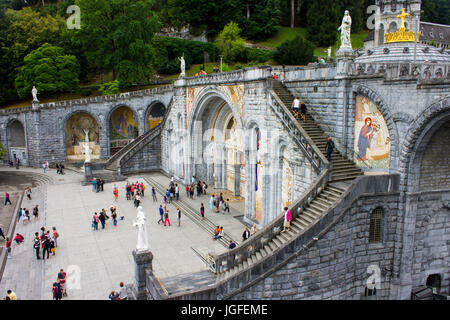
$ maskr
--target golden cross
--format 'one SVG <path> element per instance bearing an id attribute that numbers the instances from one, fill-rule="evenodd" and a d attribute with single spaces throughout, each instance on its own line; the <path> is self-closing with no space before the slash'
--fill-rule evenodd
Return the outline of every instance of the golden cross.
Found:
<path id="1" fill-rule="evenodd" d="M 409 13 L 405 13 L 405 8 L 402 9 L 402 14 L 397 16 L 397 18 L 401 18 L 401 28 L 404 29 L 405 29 L 405 27 L 404 23 L 405 17 L 411 16 L 410 15 Z"/>

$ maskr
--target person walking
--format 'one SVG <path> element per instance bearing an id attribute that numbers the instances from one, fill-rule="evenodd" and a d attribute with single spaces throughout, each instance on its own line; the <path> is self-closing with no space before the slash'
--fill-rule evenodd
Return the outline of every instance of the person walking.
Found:
<path id="1" fill-rule="evenodd" d="M 32 192 L 30 187 L 27 187 L 25 191 L 27 197 L 30 201 L 32 199 L 31 196 L 31 194 Z"/>
<path id="2" fill-rule="evenodd" d="M 111 207 L 111 216 L 113 220 L 113 225 L 116 226 L 117 226 L 117 214 L 116 210 L 118 210 L 114 207 Z"/>
<path id="3" fill-rule="evenodd" d="M 37 219 L 39 215 L 39 209 L 37 204 L 33 209 L 33 214 L 35 219 Z"/>
<path id="4" fill-rule="evenodd" d="M 300 107 L 300 114 L 303 121 L 306 121 L 306 115 L 307 109 L 306 105 L 302 100 Z"/>
<path id="5" fill-rule="evenodd" d="M 200 211 L 201 219 L 204 220 L 205 218 L 205 210 L 204 205 L 205 204 L 201 203 Z"/>
<path id="6" fill-rule="evenodd" d="M 98 230 L 99 217 L 98 216 L 96 212 L 95 213 L 92 220 L 93 225 L 93 229 L 94 231 Z"/>
<path id="7" fill-rule="evenodd" d="M 92 191 L 95 192 L 97 189 L 97 180 L 94 176 L 91 182 L 92 187 Z"/>
<path id="8" fill-rule="evenodd" d="M 246 227 L 242 235 L 243 241 L 247 240 L 250 236 L 250 232 L 248 228 Z"/>
<path id="9" fill-rule="evenodd" d="M 5 247 L 7 252 L 7 256 L 10 258 L 12 256 L 11 252 L 12 248 L 11 249 L 12 243 L 9 237 L 7 237 L 6 240 Z"/>
<path id="10" fill-rule="evenodd" d="M 52 287 L 53 299 L 56 300 L 61 300 L 62 298 L 62 294 L 61 290 L 60 281 L 58 278 L 53 284 Z"/>
<path id="11" fill-rule="evenodd" d="M 203 182 L 202 189 L 203 187 L 203 194 L 207 195 L 205 194 L 207 194 L 206 190 L 208 186 L 207 186 L 206 182 Z"/>
<path id="12" fill-rule="evenodd" d="M 288 207 L 285 207 L 284 210 L 285 214 L 284 215 L 284 230 L 283 228 L 282 232 L 290 231 L 290 223 L 292 219 L 292 215 L 290 209 L 289 211 Z"/>
<path id="13" fill-rule="evenodd" d="M 44 162 L 42 166 L 43 168 L 43 172 L 45 175 L 47 167 L 47 162 Z"/>
<path id="14" fill-rule="evenodd" d="M 0 224 L 0 236 L 2 236 L 5 241 L 6 239 L 6 238 L 3 231 L 3 226 L 4 225 Z"/>
<path id="15" fill-rule="evenodd" d="M 102 211 L 99 216 L 100 217 L 98 217 L 102 226 L 102 229 L 106 228 L 105 227 L 106 217 L 103 211 Z"/>
<path id="16" fill-rule="evenodd" d="M 141 196 L 140 197 L 139 193 L 137 193 L 135 199 L 135 204 L 136 208 L 138 208 L 140 204 Z"/>
<path id="17" fill-rule="evenodd" d="M 250 230 L 250 236 L 252 236 L 258 231 L 257 226 L 255 223 Z"/>
<path id="18" fill-rule="evenodd" d="M 53 227 L 52 230 L 52 237 L 54 240 L 55 244 L 55 248 L 59 247 L 58 246 L 57 239 L 59 238 L 59 234 L 57 230 L 56 231 L 56 227 Z"/>
<path id="19" fill-rule="evenodd" d="M 118 189 L 116 185 L 114 185 L 113 192 L 113 194 L 116 202 L 118 199 Z"/>
<path id="20" fill-rule="evenodd" d="M 153 185 L 152 188 L 152 194 L 153 202 L 157 202 L 156 191 Z"/>
<path id="21" fill-rule="evenodd" d="M 331 156 L 333 151 L 335 147 L 334 143 L 331 138 L 332 137 L 328 137 L 326 145 L 325 150 L 327 154 L 326 156 L 328 161 L 331 163 L 332 162 L 332 158 Z"/>
<path id="22" fill-rule="evenodd" d="M 22 214 L 22 208 L 19 208 L 18 213 L 17 211 L 18 217 L 17 222 L 19 225 L 20 221 Z"/>
<path id="23" fill-rule="evenodd" d="M 178 184 L 175 184 L 175 193 L 176 199 L 178 202 L 179 198 L 179 189 Z"/>
<path id="24" fill-rule="evenodd" d="M 171 193 L 170 193 L 169 189 L 166 189 L 166 198 L 168 199 L 168 203 L 171 203 L 172 197 Z"/>
<path id="25" fill-rule="evenodd" d="M 164 213 L 164 225 L 165 227 L 167 222 L 169 225 L 170 226 L 171 226 L 169 218 L 169 212 L 167 209 Z"/>
<path id="26" fill-rule="evenodd" d="M 185 191 L 186 189 L 186 195 L 188 199 L 190 196 L 190 190 L 189 185 L 186 185 Z"/>
<path id="27" fill-rule="evenodd" d="M 178 227 L 180 227 L 181 223 L 181 212 L 179 207 L 177 207 L 177 213 Z"/>
<path id="28" fill-rule="evenodd" d="M 47 259 L 49 259 L 50 252 L 51 246 L 51 239 L 50 241 L 49 237 L 45 237 L 45 240 L 43 242 L 43 258 L 45 261 L 45 255 L 47 252 Z"/>
<path id="29" fill-rule="evenodd" d="M 227 212 L 227 210 L 229 214 L 230 213 L 229 200 L 230 199 L 227 199 L 224 204 L 224 212 Z"/>
<path id="30" fill-rule="evenodd" d="M 67 276 L 66 272 L 62 269 L 60 269 L 60 271 L 57 276 L 60 281 L 60 284 L 62 296 L 67 296 L 67 291 L 65 286 L 66 280 L 66 276 Z"/>
<path id="31" fill-rule="evenodd" d="M 215 198 L 213 194 L 212 194 L 210 198 L 210 209 L 213 210 L 214 206 L 214 204 Z"/>
<path id="32" fill-rule="evenodd" d="M 299 97 L 295 97 L 295 98 L 292 103 L 292 109 L 296 117 L 297 119 L 299 115 L 300 102 Z"/>
<path id="33" fill-rule="evenodd" d="M 7 203 L 8 203 L 12 205 L 11 201 L 10 200 L 10 196 L 8 192 L 6 192 L 5 195 L 5 202 L 4 204 L 6 207 Z"/>
<path id="34" fill-rule="evenodd" d="M 39 233 L 37 231 L 35 234 L 34 240 L 33 247 L 35 250 L 36 255 L 36 259 L 39 260 L 40 258 L 40 247 L 41 245 L 39 237 Z"/>
<path id="35" fill-rule="evenodd" d="M 160 222 L 162 223 L 164 222 L 163 218 L 164 212 L 163 206 L 161 204 L 159 209 L 160 219 L 158 220 L 158 224 L 160 224 Z"/>

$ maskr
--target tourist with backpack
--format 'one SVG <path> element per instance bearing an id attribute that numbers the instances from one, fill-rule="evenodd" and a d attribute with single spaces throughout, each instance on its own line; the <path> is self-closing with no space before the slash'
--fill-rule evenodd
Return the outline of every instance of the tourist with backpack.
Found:
<path id="1" fill-rule="evenodd" d="M 58 247 L 57 240 L 59 238 L 59 234 L 57 230 L 56 231 L 56 227 L 53 227 L 52 230 L 52 238 L 53 238 L 55 243 L 55 247 Z"/>

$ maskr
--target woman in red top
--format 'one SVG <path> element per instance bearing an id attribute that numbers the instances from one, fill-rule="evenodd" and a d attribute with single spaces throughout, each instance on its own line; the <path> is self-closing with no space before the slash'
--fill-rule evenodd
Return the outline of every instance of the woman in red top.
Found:
<path id="1" fill-rule="evenodd" d="M 5 245 L 7 252 L 9 258 L 11 255 L 11 244 L 12 244 L 10 239 L 8 236 L 6 239 L 6 245 Z"/>

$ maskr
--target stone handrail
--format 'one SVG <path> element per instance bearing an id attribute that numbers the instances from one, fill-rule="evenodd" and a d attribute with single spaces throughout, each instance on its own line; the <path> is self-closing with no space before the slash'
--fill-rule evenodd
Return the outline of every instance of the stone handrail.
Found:
<path id="1" fill-rule="evenodd" d="M 118 167 L 120 168 L 128 161 L 140 150 L 150 141 L 161 134 L 161 126 L 157 126 L 148 131 L 147 132 L 137 143 L 133 144 L 132 148 L 128 149 L 126 153 L 120 158 Z"/>
<path id="2" fill-rule="evenodd" d="M 243 242 L 237 247 L 222 254 L 214 256 L 215 272 L 218 273 L 224 272 L 232 268 L 248 258 L 252 253 L 258 251 L 268 243 L 280 233 L 283 227 L 284 219 L 284 214 L 282 213 L 262 229 L 248 239 Z M 292 219 L 294 219 L 303 212 L 304 208 L 308 206 L 314 199 L 327 185 L 329 178 L 330 171 L 327 167 L 320 175 L 313 185 L 308 188 L 299 199 L 295 201 L 291 208 Z"/>
<path id="3" fill-rule="evenodd" d="M 200 75 L 196 77 L 186 77 L 179 79 L 175 81 L 174 86 L 190 86 L 217 84 L 243 82 L 263 80 L 268 78 L 271 74 L 269 70 L 270 66 L 261 66 L 242 69 L 233 71 L 217 73 L 212 73 L 204 75 Z"/>
<path id="4" fill-rule="evenodd" d="M 273 90 L 269 90 L 269 104 L 290 134 L 292 139 L 298 144 L 304 154 L 311 163 L 317 173 L 330 166 L 328 161 L 303 128 L 299 124 L 297 120 Z"/>
<path id="5" fill-rule="evenodd" d="M 362 62 L 352 64 L 351 75 L 354 76 L 384 76 L 386 80 L 415 79 L 422 81 L 450 81 L 450 64 L 432 63 L 374 63 Z"/>

